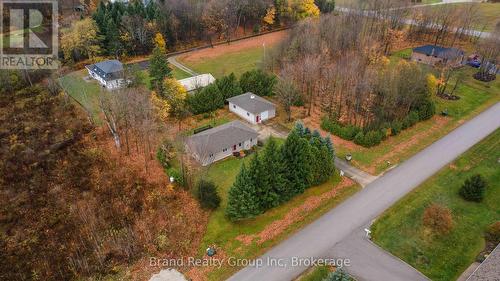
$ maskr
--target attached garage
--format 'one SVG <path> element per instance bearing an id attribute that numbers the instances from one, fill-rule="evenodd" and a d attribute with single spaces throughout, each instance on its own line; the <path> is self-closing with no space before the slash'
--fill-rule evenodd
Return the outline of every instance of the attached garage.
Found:
<path id="1" fill-rule="evenodd" d="M 246 93 L 241 95 L 230 98 L 227 100 L 229 104 L 229 110 L 239 116 L 243 119 L 253 124 L 257 124 L 275 117 L 276 113 L 276 109 L 275 105 L 267 100 L 252 93 Z"/>

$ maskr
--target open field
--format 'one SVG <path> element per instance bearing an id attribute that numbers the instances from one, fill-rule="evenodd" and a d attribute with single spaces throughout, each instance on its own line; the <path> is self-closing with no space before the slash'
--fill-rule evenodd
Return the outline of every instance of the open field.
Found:
<path id="1" fill-rule="evenodd" d="M 231 43 L 230 45 L 220 45 L 213 48 L 205 49 L 188 53 L 180 56 L 178 59 L 179 62 L 199 73 L 211 73 L 216 79 L 233 72 L 238 76 L 247 71 L 258 67 L 264 58 L 265 52 L 269 52 L 271 48 L 281 41 L 286 34 L 286 31 L 280 31 Z"/>
<path id="2" fill-rule="evenodd" d="M 334 142 L 337 153 L 341 158 L 349 153 L 353 155 L 353 164 L 356 166 L 374 174 L 382 172 L 392 165 L 399 163 L 410 157 L 414 154 L 437 140 L 461 124 L 465 121 L 470 119 L 482 111 L 500 100 L 500 80 L 498 79 L 488 83 L 475 80 L 472 76 L 477 70 L 467 66 L 457 71 L 457 75 L 463 76 L 463 82 L 457 89 L 456 94 L 462 98 L 457 101 L 449 101 L 438 97 L 434 97 L 436 104 L 436 116 L 426 121 L 418 123 L 413 127 L 403 131 L 397 136 L 392 136 L 377 146 L 370 148 L 365 148 L 339 138 L 335 137 Z M 449 115 L 446 117 L 438 115 L 445 109 L 448 110 Z M 395 54 L 393 58 L 402 54 Z M 425 64 L 423 67 L 428 68 Z"/>
<path id="3" fill-rule="evenodd" d="M 485 228 L 490 224 L 500 219 L 500 175 L 499 171 L 500 167 L 500 129 L 485 139 L 427 181 L 388 210 L 373 225 L 373 238 L 376 243 L 413 266 L 433 280 L 454 280 L 470 265 L 485 246 L 483 235 Z M 453 219 L 453 228 L 449 234 L 441 236 L 432 234 L 429 230 L 422 226 L 422 216 L 424 209 L 432 203 L 437 203 L 447 207 L 451 210 Z M 487 189 L 485 200 L 481 203 L 467 202 L 458 195 L 458 191 L 465 179 L 479 172 L 487 181 L 489 185 Z"/>
<path id="4" fill-rule="evenodd" d="M 198 255 L 203 255 L 207 245 L 217 245 L 220 255 L 224 257 L 252 258 L 258 256 L 287 237 L 323 214 L 359 190 L 358 186 L 346 178 L 341 179 L 338 173 L 325 184 L 307 189 L 305 193 L 278 207 L 272 209 L 254 219 L 233 223 L 226 219 L 224 212 L 227 201 L 227 194 L 242 164 L 249 161 L 250 157 L 240 159 L 232 158 L 216 163 L 209 168 L 206 177 L 217 184 L 222 200 L 221 206 L 215 211 L 211 215 L 201 247 Z M 202 272 L 211 280 L 223 280 L 240 268 L 225 265 L 219 269 L 213 268 L 207 272 Z M 192 276 L 198 274 L 191 271 Z"/>
<path id="5" fill-rule="evenodd" d="M 476 3 L 473 5 L 478 5 L 478 15 L 480 19 L 481 24 L 474 27 L 478 30 L 482 30 L 484 26 L 485 31 L 494 31 L 496 24 L 500 22 L 500 3 Z M 457 7 L 460 9 L 467 7 L 467 5 L 472 5 L 469 3 L 457 3 L 455 4 L 445 4 L 447 5 Z M 441 5 L 426 7 L 426 9 L 441 9 L 445 7 Z"/>

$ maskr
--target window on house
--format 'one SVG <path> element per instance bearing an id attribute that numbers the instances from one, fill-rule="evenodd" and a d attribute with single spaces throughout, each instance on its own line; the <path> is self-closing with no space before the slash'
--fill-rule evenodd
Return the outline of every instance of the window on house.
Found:
<path id="1" fill-rule="evenodd" d="M 212 152 L 209 156 L 209 157 L 213 157 L 213 156 Z"/>
<path id="2" fill-rule="evenodd" d="M 243 146 L 242 145 L 242 143 L 239 143 L 239 147 Z"/>
<path id="3" fill-rule="evenodd" d="M 236 107 L 237 106 L 233 105 L 233 108 L 236 109 Z"/>
<path id="4" fill-rule="evenodd" d="M 251 116 L 250 115 L 247 111 L 247 116 Z"/>
<path id="5" fill-rule="evenodd" d="M 250 141 L 251 143 L 253 140 L 253 138 L 251 138 Z"/>
<path id="6" fill-rule="evenodd" d="M 225 148 L 224 147 L 223 152 L 225 152 L 229 149 Z"/>

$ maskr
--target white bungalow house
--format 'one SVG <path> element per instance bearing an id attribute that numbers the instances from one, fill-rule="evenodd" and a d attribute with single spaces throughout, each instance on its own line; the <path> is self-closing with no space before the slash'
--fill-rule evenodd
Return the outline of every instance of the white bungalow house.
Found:
<path id="1" fill-rule="evenodd" d="M 215 78 L 210 74 L 203 74 L 195 76 L 179 80 L 178 81 L 186 90 L 189 93 L 194 91 L 205 87 L 215 82 Z"/>
<path id="2" fill-rule="evenodd" d="M 204 166 L 206 166 L 214 162 L 225 158 L 232 155 L 235 152 L 239 152 L 242 150 L 247 150 L 258 144 L 257 143 L 258 133 L 253 129 L 244 124 L 239 119 L 231 122 L 193 135 L 188 138 L 186 142 L 187 151 L 200 163 Z"/>
<path id="3" fill-rule="evenodd" d="M 275 117 L 276 113 L 276 109 L 275 105 L 267 100 L 252 93 L 247 93 L 227 99 L 229 103 L 229 110 L 249 122 L 253 124 L 257 124 L 267 120 Z"/>
<path id="4" fill-rule="evenodd" d="M 110 90 L 120 88 L 126 85 L 126 82 L 124 78 L 124 71 L 123 64 L 117 60 L 107 60 L 98 63 L 86 66 L 87 71 L 88 69 L 89 76 L 96 80 L 104 87 Z"/>

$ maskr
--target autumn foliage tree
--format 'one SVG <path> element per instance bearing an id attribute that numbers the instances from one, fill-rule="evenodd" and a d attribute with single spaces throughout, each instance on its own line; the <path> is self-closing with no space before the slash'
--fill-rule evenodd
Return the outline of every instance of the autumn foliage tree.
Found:
<path id="1" fill-rule="evenodd" d="M 422 219 L 423 225 L 431 229 L 437 233 L 442 234 L 446 234 L 450 232 L 453 226 L 453 221 L 451 211 L 447 208 L 438 204 L 434 203 L 425 209 Z"/>

